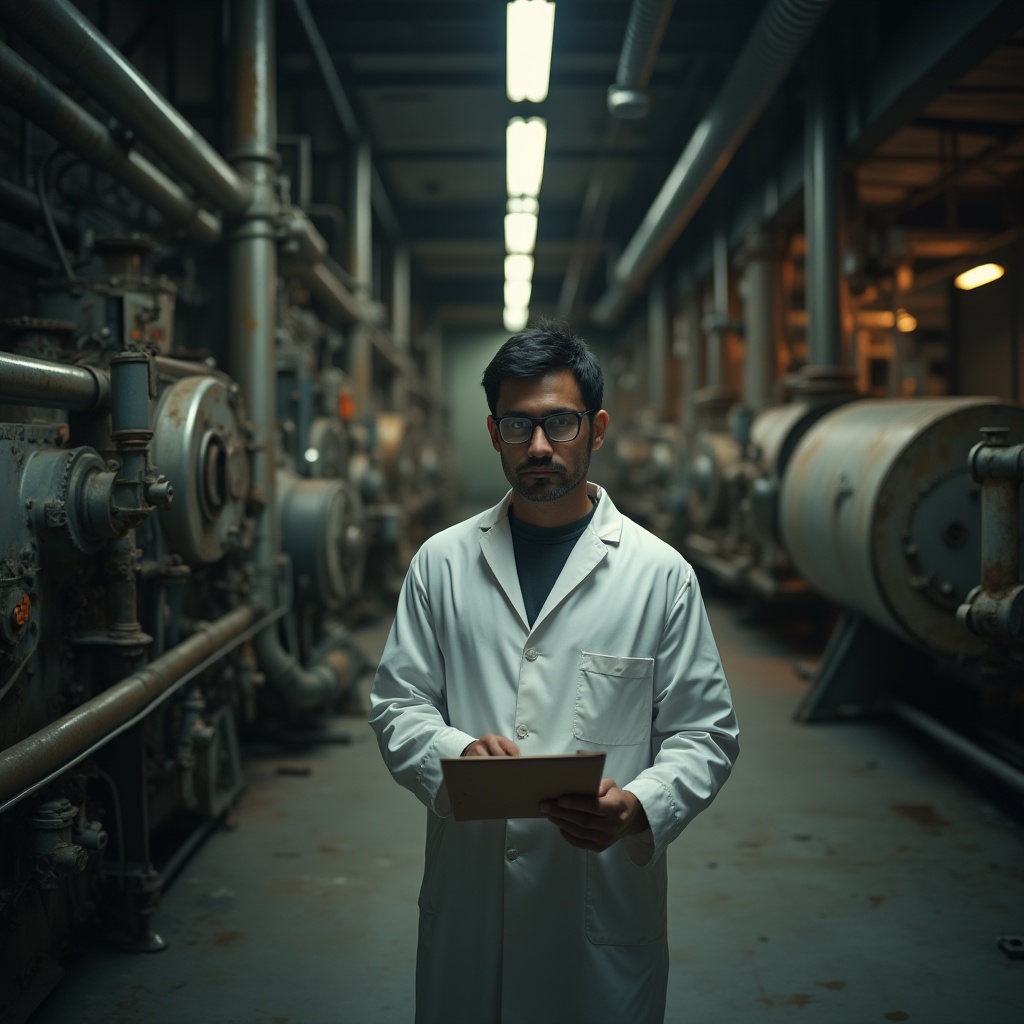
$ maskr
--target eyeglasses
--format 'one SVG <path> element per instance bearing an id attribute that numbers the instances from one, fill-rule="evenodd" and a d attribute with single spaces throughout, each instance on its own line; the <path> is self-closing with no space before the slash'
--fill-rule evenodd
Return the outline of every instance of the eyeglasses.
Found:
<path id="1" fill-rule="evenodd" d="M 580 431 L 582 418 L 597 410 L 587 410 L 580 412 L 574 411 L 560 412 L 544 417 L 533 417 L 522 415 L 512 415 L 492 418 L 497 427 L 501 440 L 508 444 L 522 444 L 531 440 L 537 426 L 541 426 L 548 439 L 553 442 L 568 442 L 576 439 Z"/>

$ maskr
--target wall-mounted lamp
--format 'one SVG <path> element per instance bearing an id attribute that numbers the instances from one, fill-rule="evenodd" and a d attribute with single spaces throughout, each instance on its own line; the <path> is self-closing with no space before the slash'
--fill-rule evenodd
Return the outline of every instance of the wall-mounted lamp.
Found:
<path id="1" fill-rule="evenodd" d="M 986 263 L 972 268 L 958 275 L 954 280 L 954 285 L 958 288 L 964 290 L 971 290 L 1001 278 L 1005 272 L 1004 266 L 993 263 Z"/>
<path id="2" fill-rule="evenodd" d="M 905 309 L 898 309 L 895 315 L 895 329 L 901 333 L 912 333 L 917 329 L 919 320 Z"/>
<path id="3" fill-rule="evenodd" d="M 549 85 L 555 4 L 546 0 L 513 0 L 507 7 L 506 89 L 508 98 L 514 102 L 528 101 L 538 103 L 546 99 Z"/>
<path id="4" fill-rule="evenodd" d="M 526 196 L 536 198 L 539 194 L 542 183 L 547 130 L 545 119 L 515 117 L 508 122 L 506 134 L 506 170 L 507 192 L 510 197 Z"/>

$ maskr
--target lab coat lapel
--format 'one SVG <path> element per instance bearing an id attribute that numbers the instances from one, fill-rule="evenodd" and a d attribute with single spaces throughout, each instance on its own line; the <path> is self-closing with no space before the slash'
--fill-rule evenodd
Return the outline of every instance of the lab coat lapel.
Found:
<path id="1" fill-rule="evenodd" d="M 544 621 L 573 590 L 588 577 L 595 568 L 608 555 L 606 546 L 593 530 L 588 528 L 577 542 L 542 607 L 533 625 L 535 631 Z"/>
<path id="2" fill-rule="evenodd" d="M 523 597 L 517 571 L 509 521 L 507 514 L 494 522 L 481 536 L 480 543 L 482 554 L 499 586 L 505 594 L 510 604 L 516 612 L 525 630 L 529 630 Z"/>

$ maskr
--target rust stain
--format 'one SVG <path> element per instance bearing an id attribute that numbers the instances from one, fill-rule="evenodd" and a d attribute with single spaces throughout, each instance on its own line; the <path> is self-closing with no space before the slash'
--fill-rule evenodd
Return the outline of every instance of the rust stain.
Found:
<path id="1" fill-rule="evenodd" d="M 211 944 L 220 948 L 228 948 L 237 945 L 245 939 L 245 935 L 242 931 L 226 930 L 217 933 L 211 937 L 210 942 Z"/>
<path id="2" fill-rule="evenodd" d="M 817 997 L 813 995 L 804 993 L 795 993 L 782 1005 L 793 1006 L 802 1008 L 819 1001 Z"/>
<path id="3" fill-rule="evenodd" d="M 327 844 L 322 844 L 317 847 L 318 852 L 327 855 L 341 855 L 345 852 L 337 847 Z"/>
<path id="4" fill-rule="evenodd" d="M 886 896 L 870 896 L 869 899 L 869 904 L 872 909 L 876 908 L 886 901 Z"/>
<path id="5" fill-rule="evenodd" d="M 833 981 L 818 982 L 817 985 L 824 988 L 835 991 L 843 991 L 847 986 L 847 982 L 840 980 L 831 980 Z"/>
<path id="6" fill-rule="evenodd" d="M 889 1012 L 883 1015 L 884 1019 L 892 1021 L 906 1021 L 910 1019 L 909 1014 L 903 1011 L 897 1011 L 899 1010 Z"/>
<path id="7" fill-rule="evenodd" d="M 951 822 L 940 817 L 934 808 L 928 804 L 895 804 L 890 807 L 894 813 L 926 828 L 941 828 L 951 826 Z"/>

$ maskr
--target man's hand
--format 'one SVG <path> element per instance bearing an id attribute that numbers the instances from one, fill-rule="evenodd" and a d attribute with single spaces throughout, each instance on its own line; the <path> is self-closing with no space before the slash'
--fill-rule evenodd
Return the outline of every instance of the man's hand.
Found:
<path id="1" fill-rule="evenodd" d="M 596 797 L 563 797 L 556 801 L 545 801 L 540 805 L 549 820 L 557 826 L 562 836 L 573 846 L 595 852 L 602 852 L 624 837 L 644 831 L 650 824 L 639 800 L 631 793 L 618 788 L 614 780 L 605 778 L 601 783 Z"/>
<path id="2" fill-rule="evenodd" d="M 520 749 L 513 741 L 497 734 L 488 734 L 483 737 L 474 741 L 465 748 L 460 756 L 465 757 L 479 756 L 483 757 L 490 756 L 520 756 Z"/>

